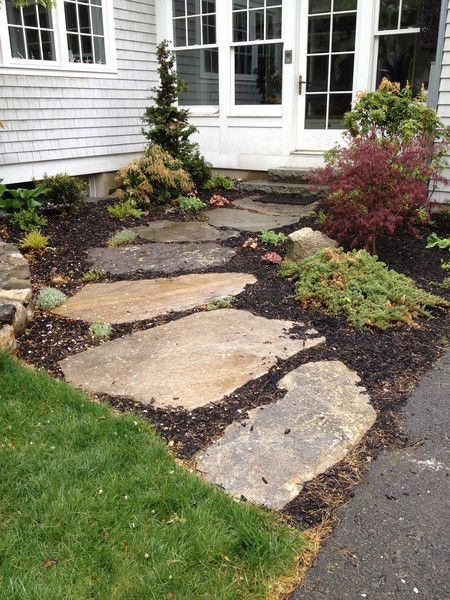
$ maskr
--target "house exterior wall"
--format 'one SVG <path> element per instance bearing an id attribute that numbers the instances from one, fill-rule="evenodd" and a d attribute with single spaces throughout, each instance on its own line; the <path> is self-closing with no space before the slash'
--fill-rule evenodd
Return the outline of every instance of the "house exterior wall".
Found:
<path id="1" fill-rule="evenodd" d="M 141 119 L 148 102 L 149 90 L 157 81 L 155 48 L 156 42 L 155 0 L 105 0 L 113 3 L 117 72 L 112 74 L 51 72 L 45 75 L 34 74 L 27 69 L 23 75 L 19 69 L 2 68 L 0 60 L 0 120 L 5 122 L 5 129 L 0 129 L 0 176 L 7 184 L 28 181 L 34 177 L 38 179 L 45 173 L 67 172 L 73 175 L 91 174 L 116 170 L 142 151 L 144 139 L 141 133 Z"/>
<path id="2" fill-rule="evenodd" d="M 442 61 L 438 101 L 438 112 L 446 124 L 450 126 L 450 3 L 447 11 L 444 43 Z M 433 200 L 441 202 L 446 200 L 450 200 L 450 186 L 440 185 L 433 195 Z M 450 167 L 444 172 L 444 176 L 450 180 Z M 449 160 L 450 163 L 450 155 Z"/>

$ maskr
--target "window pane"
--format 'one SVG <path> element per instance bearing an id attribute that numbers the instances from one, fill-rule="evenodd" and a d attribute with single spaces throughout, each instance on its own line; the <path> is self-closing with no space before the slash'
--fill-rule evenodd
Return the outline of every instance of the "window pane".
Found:
<path id="1" fill-rule="evenodd" d="M 258 10 L 254 11 L 249 11 L 249 40 L 251 41 L 264 39 L 264 10 Z"/>
<path id="2" fill-rule="evenodd" d="M 185 80 L 188 84 L 189 88 L 188 92 L 181 94 L 179 100 L 179 105 L 212 105 L 214 106 L 219 104 L 219 89 L 218 72 L 215 73 L 205 70 L 215 62 L 211 57 L 211 52 L 218 53 L 218 49 L 210 50 L 197 49 L 177 52 L 176 56 L 177 60 L 177 71 L 181 78 Z"/>
<path id="3" fill-rule="evenodd" d="M 351 110 L 352 94 L 330 94 L 329 101 L 329 110 L 328 129 L 343 129 L 342 120 L 345 113 Z"/>
<path id="4" fill-rule="evenodd" d="M 102 38 L 94 37 L 93 39 L 94 45 L 95 63 L 98 64 L 106 64 L 105 48 L 104 39 Z"/>
<path id="5" fill-rule="evenodd" d="M 390 30 L 398 28 L 399 8 L 399 4 L 400 0 L 380 0 L 379 28 L 379 30 Z"/>
<path id="6" fill-rule="evenodd" d="M 249 0 L 249 8 L 259 8 L 264 6 L 264 0 Z"/>
<path id="7" fill-rule="evenodd" d="M 77 19 L 76 8 L 76 4 L 73 3 L 65 2 L 65 12 L 66 30 L 75 32 L 78 30 Z"/>
<path id="8" fill-rule="evenodd" d="M 308 34 L 308 53 L 329 52 L 330 28 L 330 16 L 322 16 L 320 17 L 313 17 L 309 19 Z"/>
<path id="9" fill-rule="evenodd" d="M 418 92 L 423 84 L 427 90 L 428 88 L 430 74 L 431 62 L 435 60 L 435 51 L 422 49 L 420 42 L 421 38 L 421 33 L 413 33 L 409 34 L 404 33 L 396 35 L 380 36 L 379 41 L 379 48 L 377 68 L 377 84 L 378 86 L 384 76 L 391 81 L 398 82 L 403 86 L 409 81 L 413 89 L 414 94 Z"/>
<path id="10" fill-rule="evenodd" d="M 186 24 L 185 19 L 175 19 L 174 22 L 174 30 L 175 46 L 187 46 L 186 39 Z"/>
<path id="11" fill-rule="evenodd" d="M 356 13 L 352 14 L 338 15 L 333 16 L 333 27 L 332 50 L 334 52 L 338 52 L 353 51 L 355 48 L 356 15 Z"/>
<path id="12" fill-rule="evenodd" d="M 203 23 L 203 44 L 216 44 L 216 17 L 213 13 L 202 17 Z"/>
<path id="13" fill-rule="evenodd" d="M 238 12 L 233 14 L 233 41 L 236 42 L 243 41 L 247 41 L 247 12 Z"/>
<path id="14" fill-rule="evenodd" d="M 309 0 L 309 12 L 310 14 L 331 12 L 331 0 Z"/>
<path id="15" fill-rule="evenodd" d="M 102 0 L 91 0 L 91 4 L 94 5 L 102 6 L 101 5 Z"/>
<path id="16" fill-rule="evenodd" d="M 243 62 L 239 59 L 239 54 L 235 54 L 235 104 L 240 105 L 271 104 L 281 104 L 282 100 L 282 78 L 283 56 L 283 44 L 254 45 L 250 46 L 252 54 L 252 74 L 239 72 Z"/>
<path id="17" fill-rule="evenodd" d="M 253 50 L 254 46 L 243 46 L 235 48 L 235 71 L 241 75 L 252 75 L 253 54 Z"/>
<path id="18" fill-rule="evenodd" d="M 9 24 L 14 25 L 21 25 L 22 23 L 21 12 L 19 8 L 14 7 L 11 1 L 12 0 L 8 0 L 6 4 L 7 16 L 7 20 Z"/>
<path id="19" fill-rule="evenodd" d="M 54 40 L 54 35 L 52 31 L 47 31 L 43 30 L 41 33 L 42 46 L 43 56 L 43 60 L 56 60 L 56 56 Z"/>
<path id="20" fill-rule="evenodd" d="M 9 30 L 10 44 L 12 57 L 15 58 L 26 59 L 26 53 L 25 49 L 23 29 L 16 27 L 11 27 L 10 25 Z"/>
<path id="21" fill-rule="evenodd" d="M 233 0 L 233 10 L 238 10 L 247 8 L 247 0 Z"/>
<path id="22" fill-rule="evenodd" d="M 335 91 L 351 91 L 353 86 L 354 56 L 354 54 L 340 54 L 338 55 L 333 55 L 331 59 L 330 90 Z"/>
<path id="23" fill-rule="evenodd" d="M 187 19 L 188 39 L 188 45 L 201 45 L 201 40 L 200 17 L 191 17 Z"/>
<path id="24" fill-rule="evenodd" d="M 67 36 L 69 59 L 70 62 L 81 62 L 81 55 L 79 45 L 79 39 L 78 35 L 68 33 Z"/>
<path id="25" fill-rule="evenodd" d="M 32 6 L 27 6 L 23 7 L 23 13 L 24 25 L 30 27 L 38 27 L 37 14 L 36 5 L 30 5 Z"/>
<path id="26" fill-rule="evenodd" d="M 319 55 L 321 56 L 312 56 L 308 57 L 307 68 L 308 77 L 307 78 L 307 92 L 312 92 L 327 91 L 328 87 L 328 74 L 329 56 Z"/>
<path id="27" fill-rule="evenodd" d="M 187 0 L 187 14 L 190 15 L 199 15 L 200 13 L 200 0 Z"/>
<path id="28" fill-rule="evenodd" d="M 276 6 L 280 6 L 280 8 L 282 4 L 282 0 L 266 0 L 266 5 L 267 7 Z"/>
<path id="29" fill-rule="evenodd" d="M 82 59 L 83 63 L 87 63 L 91 64 L 94 63 L 93 49 L 92 42 L 92 36 L 87 36 L 81 35 L 82 55 Z"/>
<path id="30" fill-rule="evenodd" d="M 282 8 L 272 8 L 266 10 L 266 39 L 278 39 L 282 37 Z"/>
<path id="31" fill-rule="evenodd" d="M 91 8 L 92 22 L 92 33 L 96 35 L 103 35 L 103 27 L 102 8 L 93 7 Z"/>
<path id="32" fill-rule="evenodd" d="M 27 48 L 28 58 L 34 60 L 42 60 L 40 45 L 39 34 L 38 30 L 34 29 L 25 29 L 25 35 Z"/>
<path id="33" fill-rule="evenodd" d="M 79 29 L 80 33 L 91 33 L 90 21 L 89 6 L 80 4 L 78 5 L 79 23 Z"/>
<path id="34" fill-rule="evenodd" d="M 351 10 L 357 10 L 357 0 L 334 0 L 334 10 L 335 12 Z"/>
<path id="35" fill-rule="evenodd" d="M 420 27 L 422 10 L 423 9 L 421 0 L 403 0 L 402 6 L 401 23 L 401 28 L 407 28 Z"/>
<path id="36" fill-rule="evenodd" d="M 173 16 L 185 16 L 185 1 L 183 0 L 173 0 L 172 2 L 173 12 Z"/>
<path id="37" fill-rule="evenodd" d="M 211 13 L 215 12 L 216 9 L 215 4 L 215 0 L 202 0 L 202 12 L 203 14 L 207 13 Z"/>
<path id="38" fill-rule="evenodd" d="M 326 129 L 326 123 L 327 95 L 307 95 L 306 99 L 305 122 L 305 129 Z"/>
<path id="39" fill-rule="evenodd" d="M 53 28 L 52 21 L 52 16 L 51 11 L 39 5 L 38 8 L 39 19 L 40 27 L 43 28 L 47 29 L 51 29 Z"/>

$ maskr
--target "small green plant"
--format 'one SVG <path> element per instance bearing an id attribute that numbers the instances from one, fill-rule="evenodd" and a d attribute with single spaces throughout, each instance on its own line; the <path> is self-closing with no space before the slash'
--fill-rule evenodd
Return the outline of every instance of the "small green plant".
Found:
<path id="1" fill-rule="evenodd" d="M 196 212 L 201 210 L 207 206 L 203 201 L 196 197 L 192 196 L 179 196 L 176 201 L 179 205 L 180 209 L 186 212 Z"/>
<path id="2" fill-rule="evenodd" d="M 217 310 L 219 309 L 230 308 L 233 306 L 235 300 L 234 297 L 230 296 L 225 298 L 220 298 L 214 299 L 209 302 L 206 307 L 208 311 Z"/>
<path id="3" fill-rule="evenodd" d="M 89 188 L 88 184 L 77 177 L 70 176 L 66 173 L 61 173 L 51 176 L 45 175 L 42 184 L 47 190 L 46 196 L 48 203 L 54 206 L 59 207 L 68 212 L 76 212 L 84 202 Z"/>
<path id="4" fill-rule="evenodd" d="M 32 189 L 19 188 L 17 189 L 6 189 L 0 197 L 0 208 L 11 212 L 15 212 L 24 209 L 35 209 L 41 206 L 43 203 L 48 190 L 45 187 L 39 186 Z"/>
<path id="5" fill-rule="evenodd" d="M 64 303 L 67 298 L 66 294 L 59 290 L 55 288 L 49 287 L 43 287 L 39 292 L 37 297 L 35 301 L 35 307 L 44 310 L 49 310 L 57 307 Z"/>
<path id="6" fill-rule="evenodd" d="M 320 210 L 317 215 L 316 219 L 316 223 L 318 226 L 322 226 L 325 222 L 327 217 L 326 216 L 325 212 L 322 210 Z"/>
<path id="7" fill-rule="evenodd" d="M 206 184 L 206 189 L 215 189 L 220 190 L 218 189 L 229 190 L 234 189 L 234 181 L 230 178 L 221 174 L 210 177 Z"/>
<path id="8" fill-rule="evenodd" d="M 23 231 L 27 232 L 32 230 L 39 229 L 47 224 L 47 219 L 43 216 L 38 213 L 36 209 L 22 209 L 17 212 L 13 213 L 9 221 L 15 226 L 19 227 Z"/>
<path id="9" fill-rule="evenodd" d="M 449 249 L 450 252 L 450 236 L 446 238 L 441 238 L 434 232 L 428 236 L 426 248 L 432 248 L 437 247 L 441 249 Z"/>
<path id="10" fill-rule="evenodd" d="M 368 327 L 382 329 L 405 323 L 409 324 L 417 317 L 432 317 L 431 309 L 450 306 L 444 299 L 430 294 L 417 287 L 413 280 L 389 268 L 382 262 L 364 250 L 348 252 L 341 250 L 325 250 L 298 263 L 285 262 L 282 267 L 282 274 L 293 279 L 296 283 L 295 296 L 305 308 L 323 309 L 331 314 L 345 314 L 350 324 L 358 328 Z"/>
<path id="11" fill-rule="evenodd" d="M 108 205 L 107 208 L 109 215 L 113 218 L 118 220 L 135 219 L 140 219 L 142 215 L 142 210 L 136 207 L 135 203 L 129 199 L 117 203 L 112 205 Z"/>
<path id="12" fill-rule="evenodd" d="M 89 282 L 102 278 L 105 274 L 105 272 L 101 270 L 89 270 L 83 274 L 80 280 L 83 282 Z"/>
<path id="13" fill-rule="evenodd" d="M 19 247 L 30 250 L 42 250 L 46 248 L 49 241 L 49 237 L 43 235 L 39 229 L 36 229 L 31 231 L 24 236 L 19 243 Z"/>
<path id="14" fill-rule="evenodd" d="M 90 324 L 89 331 L 92 337 L 96 338 L 101 339 L 109 338 L 111 334 L 112 329 L 110 324 L 97 321 Z"/>
<path id="15" fill-rule="evenodd" d="M 430 219 L 430 216 L 427 210 L 423 207 L 419 207 L 418 209 L 417 207 L 417 216 L 418 222 L 424 225 L 431 225 L 432 223 Z"/>
<path id="16" fill-rule="evenodd" d="M 120 246 L 128 244 L 134 241 L 138 237 L 136 233 L 132 231 L 128 230 L 122 230 L 124 231 L 119 231 L 113 234 L 107 241 L 107 245 L 112 247 L 116 246 Z"/>
<path id="17" fill-rule="evenodd" d="M 278 246 L 284 245 L 287 241 L 287 237 L 283 232 L 277 233 L 272 230 L 263 229 L 260 233 L 260 240 L 264 243 L 273 245 Z"/>

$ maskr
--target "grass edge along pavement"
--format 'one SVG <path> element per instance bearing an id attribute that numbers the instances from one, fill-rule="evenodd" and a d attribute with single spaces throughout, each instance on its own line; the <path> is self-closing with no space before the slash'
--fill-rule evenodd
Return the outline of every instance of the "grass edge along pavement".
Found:
<path id="1" fill-rule="evenodd" d="M 0 353 L 0 550 L 0 595 L 2 599 L 58 600 L 70 596 L 71 600 L 91 598 L 114 600 L 138 600 L 143 599 L 208 600 L 213 590 L 214 600 L 262 600 L 279 598 L 296 586 L 308 552 L 301 532 L 286 523 L 281 516 L 232 499 L 176 462 L 151 426 L 135 415 L 119 415 L 65 383 L 56 381 L 44 372 L 25 367 L 6 354 Z"/>

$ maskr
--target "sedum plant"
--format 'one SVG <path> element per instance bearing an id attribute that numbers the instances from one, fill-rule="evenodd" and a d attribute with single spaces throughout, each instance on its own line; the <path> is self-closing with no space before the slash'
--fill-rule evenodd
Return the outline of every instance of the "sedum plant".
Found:
<path id="1" fill-rule="evenodd" d="M 107 245 L 112 247 L 125 245 L 135 241 L 138 236 L 135 232 L 127 230 L 122 230 L 124 231 L 119 231 L 113 234 L 107 241 Z"/>
<path id="2" fill-rule="evenodd" d="M 235 300 L 233 296 L 229 296 L 225 298 L 217 298 L 212 300 L 207 304 L 206 309 L 209 311 L 221 309 L 230 308 L 233 306 Z"/>
<path id="3" fill-rule="evenodd" d="M 142 215 L 142 211 L 136 207 L 135 203 L 130 199 L 124 200 L 115 204 L 107 206 L 107 210 L 110 216 L 115 219 L 119 220 L 134 219 L 140 219 Z"/>
<path id="4" fill-rule="evenodd" d="M 90 324 L 89 331 L 92 337 L 100 339 L 105 339 L 110 337 L 112 329 L 110 324 L 102 322 L 97 321 Z"/>
<path id="5" fill-rule="evenodd" d="M 37 297 L 35 301 L 35 307 L 44 310 L 50 310 L 59 306 L 65 302 L 67 298 L 66 294 L 59 290 L 55 288 L 49 287 L 43 287 L 39 292 Z"/>
<path id="6" fill-rule="evenodd" d="M 277 246 L 284 245 L 287 241 L 287 237 L 283 232 L 277 233 L 272 230 L 263 229 L 260 233 L 260 239 L 263 243 L 270 244 Z"/>
<path id="7" fill-rule="evenodd" d="M 17 212 L 13 213 L 9 221 L 15 226 L 19 227 L 21 230 L 26 232 L 41 228 L 47 225 L 47 219 L 43 216 L 38 213 L 36 209 L 22 209 Z"/>
<path id="8" fill-rule="evenodd" d="M 42 250 L 46 248 L 49 241 L 49 237 L 43 235 L 39 229 L 36 229 L 29 232 L 20 240 L 19 245 L 21 248 L 29 250 Z"/>
<path id="9" fill-rule="evenodd" d="M 89 282 L 94 281 L 101 278 L 105 275 L 105 272 L 101 270 L 89 270 L 82 275 L 80 279 L 81 281 L 86 283 Z"/>
<path id="10" fill-rule="evenodd" d="M 196 212 L 206 208 L 206 204 L 200 199 L 194 196 L 179 196 L 176 201 L 179 205 L 180 209 L 186 212 Z"/>

